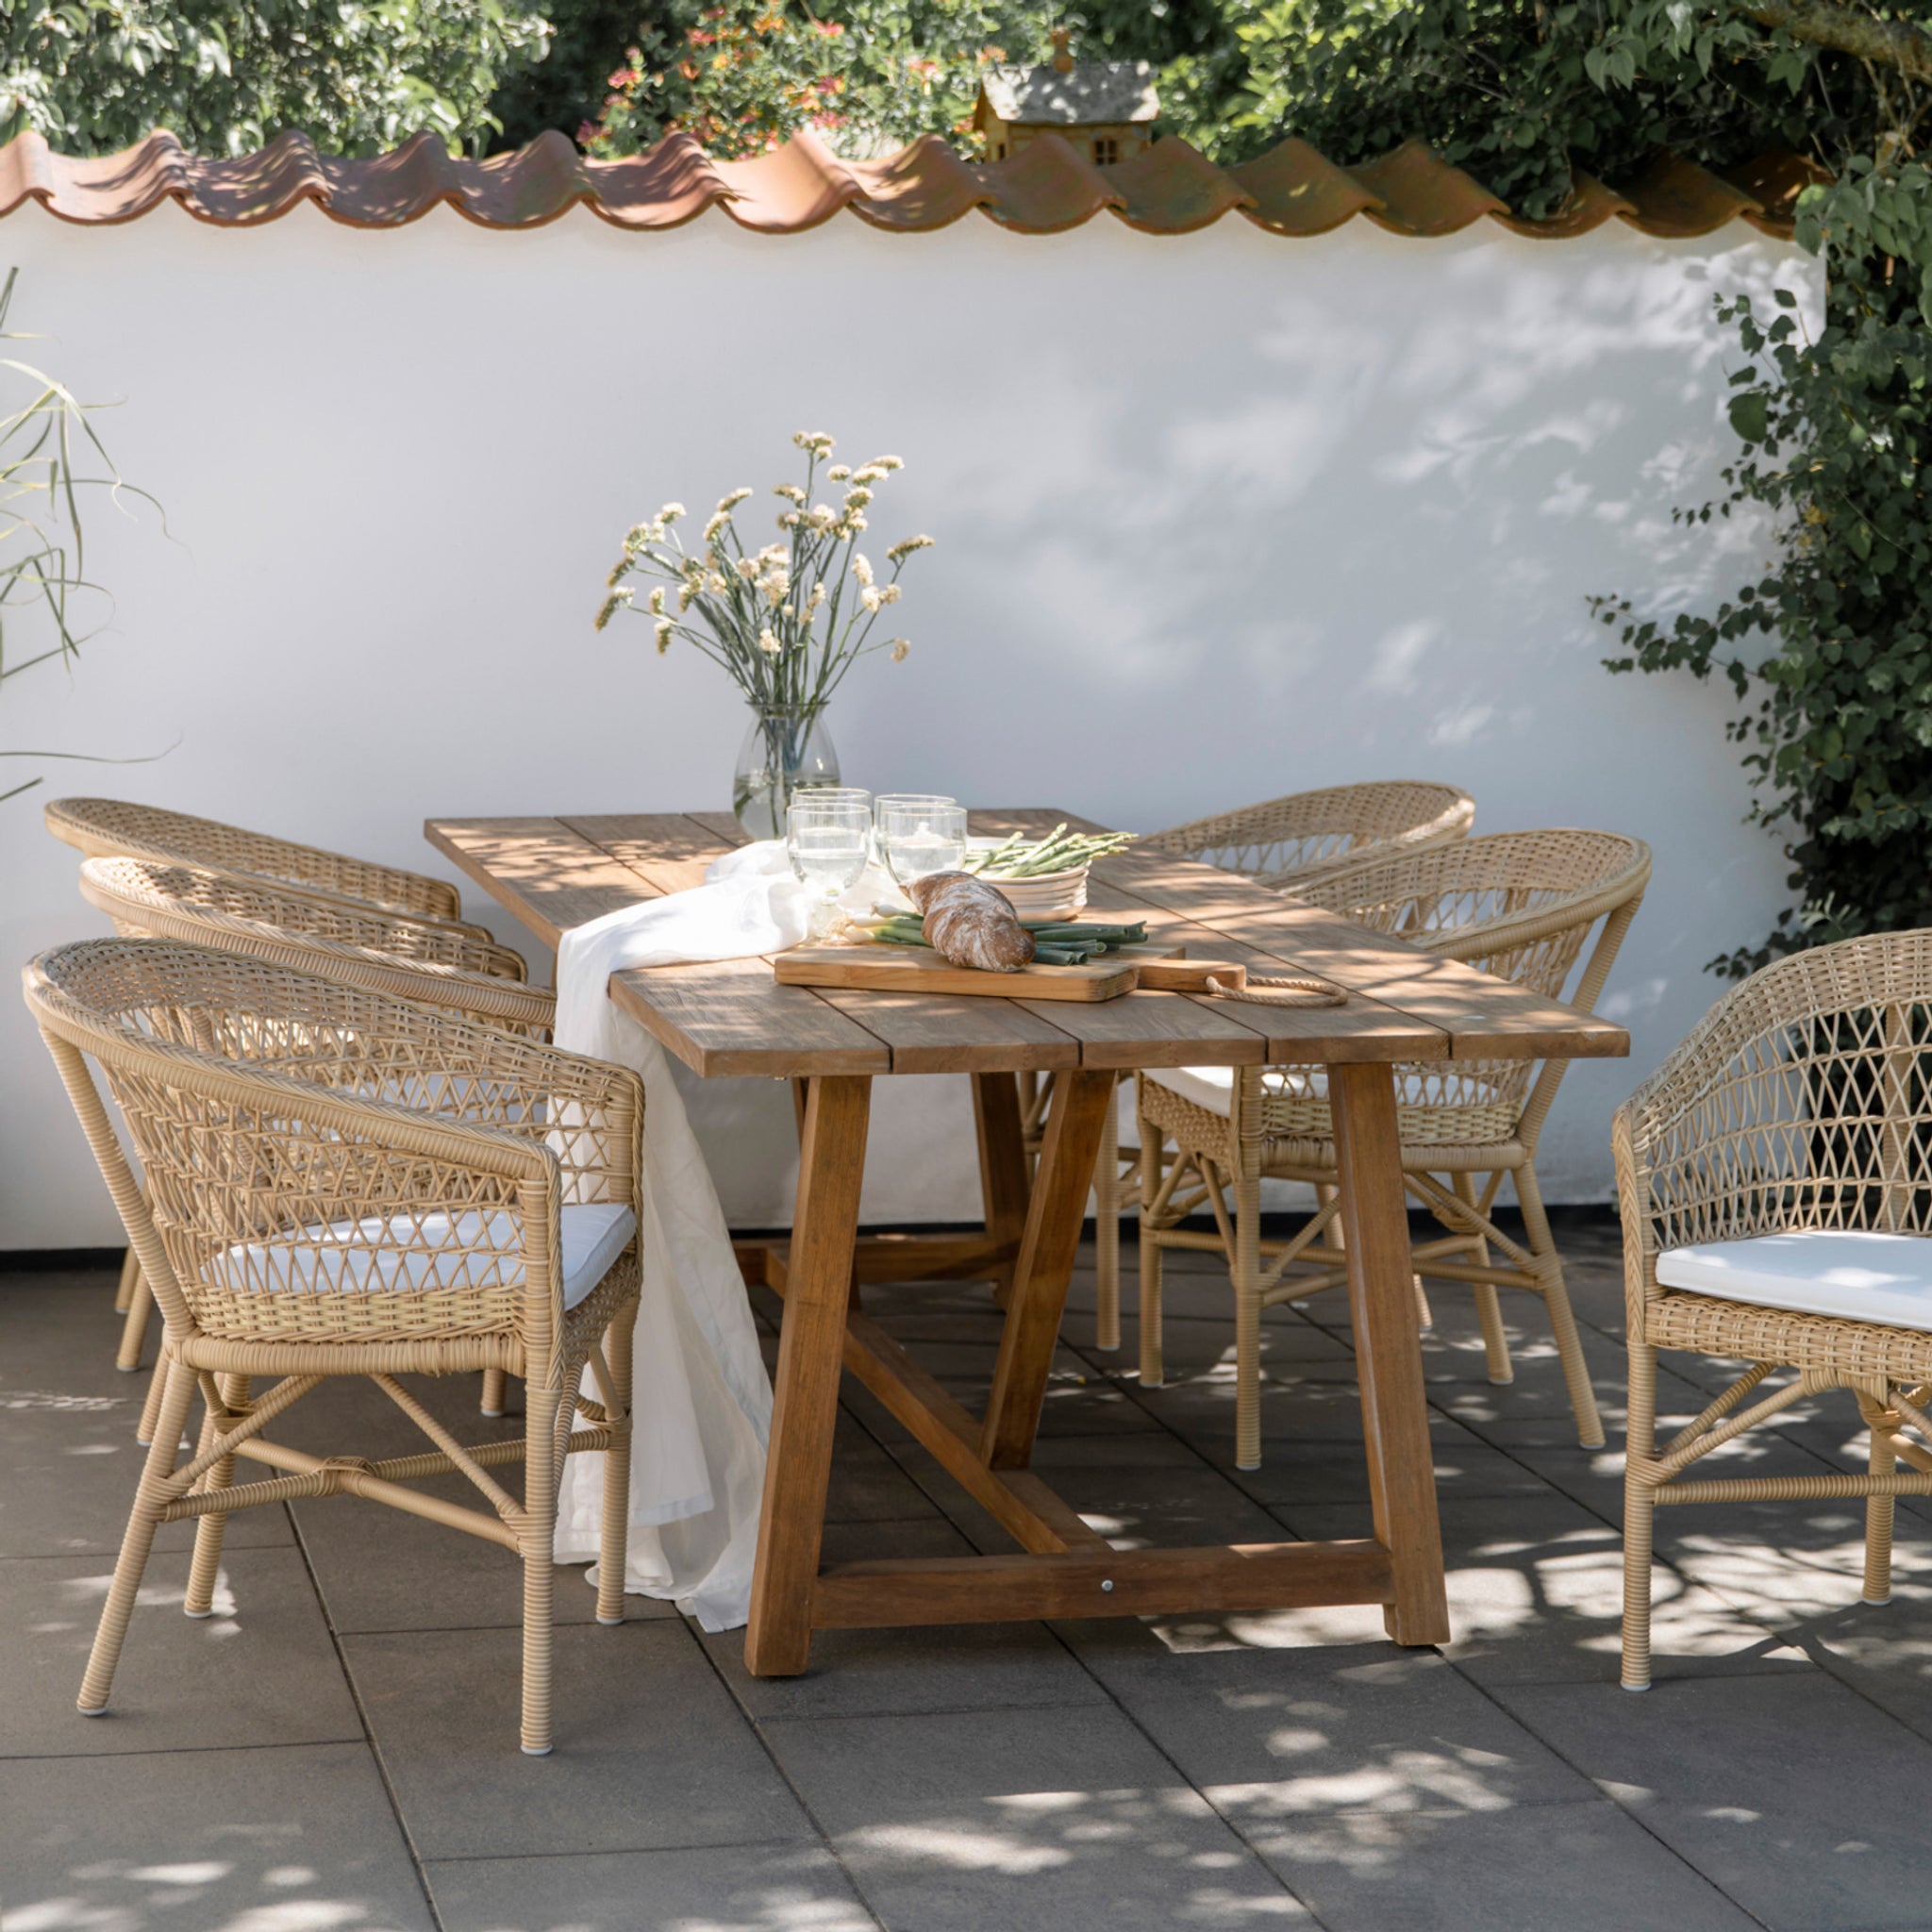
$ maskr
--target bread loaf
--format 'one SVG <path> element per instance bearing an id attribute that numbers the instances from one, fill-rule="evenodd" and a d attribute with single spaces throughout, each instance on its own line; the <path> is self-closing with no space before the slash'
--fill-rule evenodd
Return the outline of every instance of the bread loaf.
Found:
<path id="1" fill-rule="evenodd" d="M 1017 918 L 1008 901 L 997 890 L 964 872 L 931 874 L 907 889 L 923 919 L 924 937 L 944 960 L 953 965 L 994 972 L 1014 972 L 1035 958 L 1034 939 Z"/>

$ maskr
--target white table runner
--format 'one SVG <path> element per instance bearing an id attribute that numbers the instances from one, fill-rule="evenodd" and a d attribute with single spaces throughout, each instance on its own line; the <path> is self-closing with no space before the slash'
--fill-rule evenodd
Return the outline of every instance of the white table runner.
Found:
<path id="1" fill-rule="evenodd" d="M 608 978 L 620 971 L 760 955 L 796 945 L 807 936 L 811 896 L 791 876 L 781 842 L 766 841 L 730 853 L 708 867 L 706 886 L 627 908 L 564 933 L 558 949 L 556 1044 L 566 1050 L 629 1066 L 642 1076 L 646 1096 L 640 1237 L 643 1290 L 635 1338 L 627 1591 L 673 1600 L 709 1631 L 737 1627 L 746 1622 L 772 1405 L 771 1389 L 723 1209 L 659 1042 L 608 998 Z M 566 1457 L 555 1542 L 559 1563 L 596 1560 L 603 1475 L 594 1455 Z M 855 911 L 897 893 L 888 874 L 870 869 L 840 902 Z"/>

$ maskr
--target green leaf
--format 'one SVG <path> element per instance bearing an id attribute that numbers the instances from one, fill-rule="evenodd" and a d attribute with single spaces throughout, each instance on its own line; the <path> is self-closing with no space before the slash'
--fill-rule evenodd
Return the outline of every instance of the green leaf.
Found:
<path id="1" fill-rule="evenodd" d="M 1768 435 L 1768 397 L 1762 390 L 1757 390 L 1733 397 L 1728 407 L 1729 421 L 1740 438 L 1747 443 L 1761 443 Z"/>

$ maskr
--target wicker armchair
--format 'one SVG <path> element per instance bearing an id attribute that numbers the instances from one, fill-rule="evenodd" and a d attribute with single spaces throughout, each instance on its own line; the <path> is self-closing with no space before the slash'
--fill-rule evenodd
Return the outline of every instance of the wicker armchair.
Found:
<path id="1" fill-rule="evenodd" d="M 1231 1268 L 1236 1303 L 1238 1466 L 1259 1464 L 1259 1316 L 1264 1307 L 1345 1283 L 1345 1258 L 1330 1231 L 1339 1207 L 1332 1124 L 1320 1070 L 1250 1067 L 1143 1073 L 1137 1076 L 1142 1165 L 1141 1273 L 1141 1380 L 1162 1381 L 1161 1259 L 1169 1248 L 1219 1251 Z M 1444 1236 L 1414 1246 L 1418 1274 L 1473 1286 L 1492 1382 L 1507 1383 L 1513 1375 L 1496 1290 L 1505 1285 L 1539 1293 L 1548 1307 L 1581 1442 L 1601 1444 L 1602 1427 L 1534 1169 L 1537 1141 L 1568 1062 L 1502 1060 L 1420 1064 L 1397 1069 L 1397 1115 L 1407 1190 L 1445 1228 Z M 1373 861 L 1317 882 L 1305 896 L 1365 924 L 1554 996 L 1561 996 L 1598 921 L 1603 928 L 1568 997 L 1584 1011 L 1592 1008 L 1649 879 L 1650 855 L 1640 841 L 1615 834 L 1561 830 L 1492 835 Z M 1264 1175 L 1314 1183 L 1319 1208 L 1290 1240 L 1260 1240 L 1259 1182 Z M 1523 1240 L 1497 1226 L 1493 1208 L 1506 1175 L 1512 1179 L 1525 1226 Z M 1178 1224 L 1202 1207 L 1216 1218 L 1211 1234 Z"/>
<path id="2" fill-rule="evenodd" d="M 441 1013 L 256 958 L 154 941 L 83 941 L 42 956 L 25 971 L 25 992 L 165 1318 L 161 1409 L 77 1703 L 88 1715 L 103 1711 L 154 1537 L 162 1523 L 197 1520 L 186 1611 L 208 1616 L 228 1513 L 242 1507 L 346 1492 L 386 1504 L 505 1545 L 525 1567 L 522 1748 L 536 1756 L 550 1750 L 554 1529 L 563 1456 L 591 1450 L 606 1455 L 599 1621 L 621 1621 L 627 1510 L 630 1341 L 640 1290 L 639 1230 L 643 1092 L 636 1075 Z M 315 1456 L 269 1439 L 268 1424 L 331 1375 L 368 1375 L 425 1433 L 427 1452 L 382 1459 Z M 523 1439 L 464 1446 L 396 1378 L 492 1368 L 525 1375 L 528 1393 Z M 101 1067 L 145 1174 L 137 1186 L 84 1057 Z M 488 1507 L 466 1509 L 409 1485 L 454 1471 L 469 1478 Z M 207 1406 L 198 1449 L 179 1463 L 180 1437 L 197 1391 Z M 491 1470 L 521 1459 L 523 1497 L 504 1490 Z M 238 1458 L 268 1466 L 263 1480 L 235 1484 Z M 577 1393 L 587 1366 L 602 1400 Z"/>
<path id="3" fill-rule="evenodd" d="M 1306 791 L 1142 836 L 1141 847 L 1195 859 L 1245 874 L 1269 887 L 1292 892 L 1372 856 L 1417 849 L 1463 838 L 1474 821 L 1474 801 L 1458 788 L 1424 780 L 1354 784 Z M 1136 1196 L 1141 1169 L 1139 1147 L 1123 1143 L 1117 1124 L 1107 1132 L 1096 1163 L 1094 1192 L 1096 1237 L 1096 1342 L 1104 1350 L 1120 1346 L 1120 1219 L 1125 1204 Z M 1052 1095 L 1052 1075 L 1022 1075 L 1023 1124 L 1028 1154 L 1037 1157 Z"/>
<path id="4" fill-rule="evenodd" d="M 121 857 L 86 859 L 80 870 L 82 896 L 111 918 L 123 935 L 144 934 L 243 954 L 394 997 L 447 1008 L 478 1022 L 544 1039 L 554 1019 L 554 993 L 525 984 L 523 958 L 472 927 L 417 919 L 251 876 L 206 868 Z M 140 1364 L 151 1299 L 136 1270 L 123 1270 L 128 1297 L 118 1365 L 130 1371 Z M 484 1413 L 503 1413 L 503 1379 L 493 1373 L 485 1376 Z M 140 1436 L 146 1442 L 161 1392 L 158 1380 L 150 1390 Z"/>
<path id="5" fill-rule="evenodd" d="M 1866 1497 L 1865 1602 L 1889 1601 L 1894 1497 L 1932 1493 L 1932 930 L 1853 939 L 1778 960 L 1730 991 L 1616 1114 L 1613 1131 L 1624 1242 L 1629 1358 L 1623 1684 L 1636 1691 L 1650 1684 L 1650 1594 L 1654 1512 L 1659 1505 Z M 1683 1479 L 1690 1465 L 1800 1401 L 1830 1390 L 1849 1390 L 1870 1432 L 1866 1474 Z M 1746 1370 L 1690 1423 L 1660 1445 L 1656 1441 L 1657 1357 L 1660 1347 L 1745 1362 Z M 1769 1376 L 1787 1368 L 1796 1374 L 1766 1397 L 1739 1407 Z"/>
<path id="6" fill-rule="evenodd" d="M 457 888 L 441 880 L 167 809 L 100 798 L 69 798 L 47 803 L 43 816 L 49 831 L 88 857 L 127 857 L 257 874 L 424 918 L 458 920 L 461 907 Z"/>
<path id="7" fill-rule="evenodd" d="M 1467 792 L 1447 784 L 1419 781 L 1356 783 L 1298 793 L 1149 834 L 1140 841 L 1143 847 L 1198 860 L 1244 874 L 1264 885 L 1299 894 L 1307 884 L 1370 858 L 1432 846 L 1464 838 L 1474 822 L 1474 802 Z"/>

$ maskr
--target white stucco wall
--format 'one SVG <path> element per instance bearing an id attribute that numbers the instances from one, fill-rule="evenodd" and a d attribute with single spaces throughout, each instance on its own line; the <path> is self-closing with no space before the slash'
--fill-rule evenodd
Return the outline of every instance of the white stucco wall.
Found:
<path id="1" fill-rule="evenodd" d="M 1657 879 L 1612 982 L 1607 1008 L 1633 1028 L 1635 1061 L 1576 1068 L 1548 1132 L 1542 1174 L 1553 1200 L 1607 1198 L 1609 1109 L 1715 996 L 1704 961 L 1761 933 L 1780 901 L 1781 860 L 1752 828 L 1720 695 L 1674 680 L 1609 678 L 1587 592 L 1708 603 L 1750 576 L 1760 539 L 1745 527 L 1674 528 L 1671 506 L 1708 495 L 1730 443 L 1721 407 L 1733 347 L 1709 312 L 1714 291 L 1809 275 L 1809 263 L 1738 225 L 1703 242 L 1656 242 L 1616 224 L 1574 243 L 1529 242 L 1486 225 L 1445 242 L 1398 241 L 1360 221 L 1321 241 L 1283 242 L 1233 218 L 1191 238 L 1146 238 L 1107 218 L 1059 237 L 1016 237 L 975 216 L 932 235 L 882 235 L 845 216 L 800 237 L 748 236 L 717 212 L 671 234 L 625 235 L 581 212 L 533 234 L 485 232 L 442 210 L 398 233 L 346 230 L 307 208 L 258 231 L 209 228 L 170 207 L 122 228 L 75 228 L 28 206 L 0 224 L 0 263 L 22 268 L 14 323 L 54 339 L 29 348 L 90 399 L 125 401 L 103 421 L 118 461 L 168 512 L 93 513 L 89 561 L 117 605 L 75 674 L 37 672 L 6 688 L 0 743 L 158 758 L 127 769 L 50 764 L 46 790 L 0 808 L 0 956 L 10 961 L 103 924 L 74 892 L 75 856 L 41 830 L 37 799 L 84 790 L 140 797 L 428 868 L 424 816 L 721 807 L 742 715 L 722 675 L 689 652 L 657 660 L 641 621 L 593 636 L 588 623 L 623 529 L 669 496 L 701 508 L 731 486 L 790 478 L 793 428 L 829 428 L 855 459 L 891 449 L 908 467 L 874 507 L 879 541 L 924 529 L 941 541 L 908 575 L 908 663 L 866 665 L 840 695 L 834 725 L 849 782 L 1068 807 L 1138 829 L 1305 787 L 1380 775 L 1442 776 L 1474 791 L 1480 830 L 1574 823 L 1634 832 L 1657 846 Z M 0 1250 L 108 1242 L 116 1224 L 38 1040 L 12 997 L 0 1001 Z M 865 1211 L 874 1219 L 955 1218 L 971 1211 L 969 1105 L 960 1083 L 885 1082 Z M 750 1082 L 706 1094 L 699 1113 L 730 1212 L 748 1224 L 788 1213 L 791 1112 L 782 1088 Z"/>

